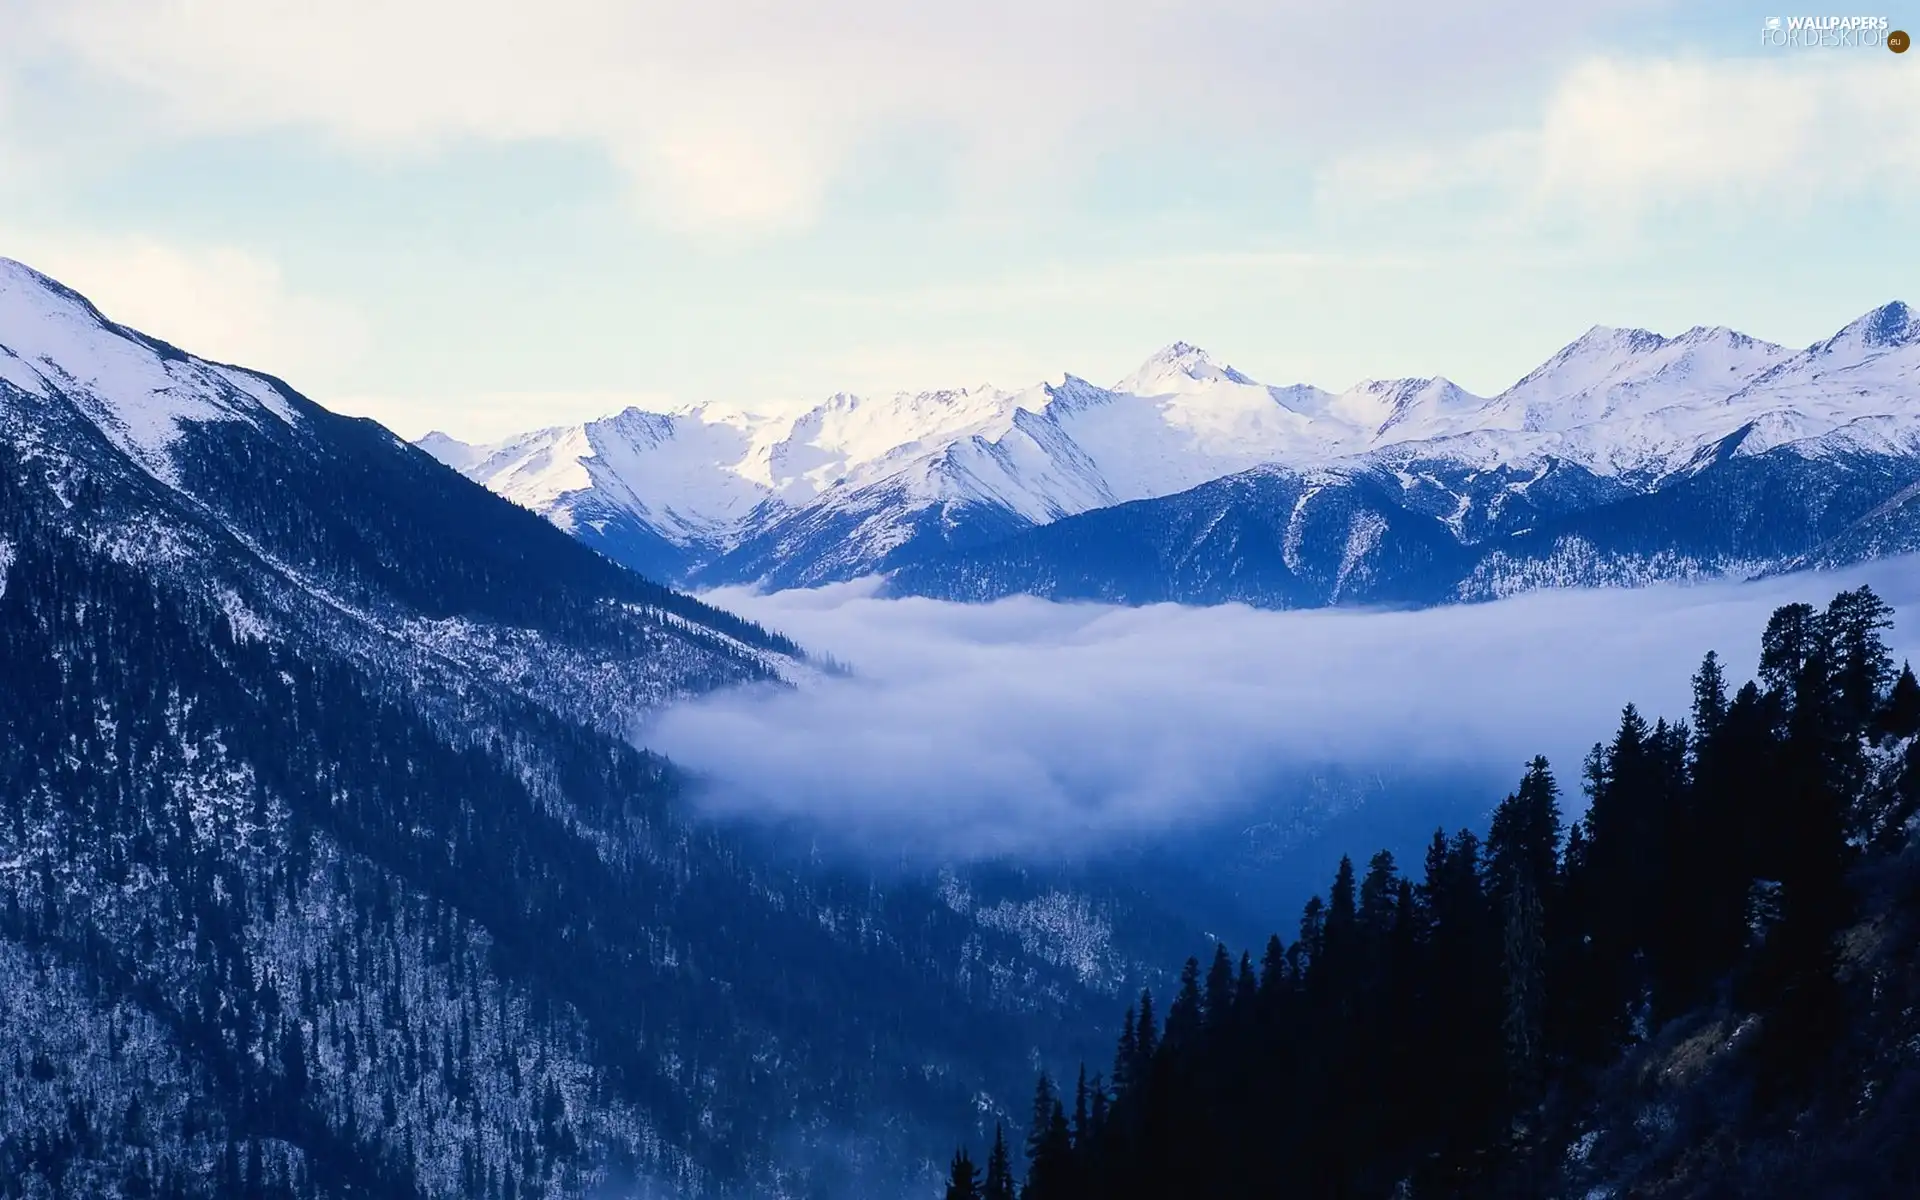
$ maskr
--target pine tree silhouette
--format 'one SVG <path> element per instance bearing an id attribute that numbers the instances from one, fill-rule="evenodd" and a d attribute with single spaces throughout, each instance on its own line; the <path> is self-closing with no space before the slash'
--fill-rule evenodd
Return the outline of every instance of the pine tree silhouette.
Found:
<path id="1" fill-rule="evenodd" d="M 980 1174 L 963 1147 L 956 1151 L 950 1165 L 948 1181 L 945 1193 L 945 1200 L 981 1200 L 980 1183 Z"/>

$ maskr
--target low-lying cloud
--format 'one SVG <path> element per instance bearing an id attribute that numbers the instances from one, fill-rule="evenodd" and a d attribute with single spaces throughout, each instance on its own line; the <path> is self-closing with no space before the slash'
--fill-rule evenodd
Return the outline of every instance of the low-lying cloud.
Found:
<path id="1" fill-rule="evenodd" d="M 723 692 L 667 710 L 642 731 L 641 740 L 705 778 L 704 801 L 716 814 L 791 819 L 883 847 L 956 855 L 1071 852 L 1114 839 L 1158 835 L 1230 817 L 1304 773 L 1332 768 L 1402 774 L 1484 772 L 1515 780 L 1532 754 L 1547 753 L 1576 806 L 1579 759 L 1630 699 L 1651 715 L 1685 716 L 1691 674 L 1707 649 L 1718 650 L 1736 682 L 1752 675 L 1761 629 L 1774 606 L 1800 600 L 1822 604 L 1839 588 L 1867 580 L 1897 607 L 1920 605 L 1920 559 L 1900 559 L 1845 572 L 1741 583 L 1536 593 L 1496 603 L 1411 612 L 1261 611 L 1238 606 L 1121 608 L 1017 598 L 983 606 L 875 598 L 868 582 L 762 596 L 730 589 L 709 597 L 852 665 L 850 676 L 818 678 L 798 688 Z M 1897 655 L 1920 648 L 1920 620 L 1905 619 L 1892 634 Z"/>

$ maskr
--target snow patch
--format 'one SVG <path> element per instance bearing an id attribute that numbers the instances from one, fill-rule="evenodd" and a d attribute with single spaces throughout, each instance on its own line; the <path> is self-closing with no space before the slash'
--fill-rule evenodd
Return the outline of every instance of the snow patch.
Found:
<path id="1" fill-rule="evenodd" d="M 1387 522 L 1381 514 L 1371 510 L 1364 510 L 1354 514 L 1349 526 L 1348 535 L 1333 590 L 1333 597 L 1337 603 L 1349 578 L 1358 570 L 1364 574 L 1367 568 L 1367 558 L 1379 544 L 1387 528 Z"/>

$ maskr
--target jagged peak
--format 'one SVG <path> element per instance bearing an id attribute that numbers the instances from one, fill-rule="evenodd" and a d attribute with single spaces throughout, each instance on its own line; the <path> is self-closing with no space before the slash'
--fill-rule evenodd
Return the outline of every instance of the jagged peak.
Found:
<path id="1" fill-rule="evenodd" d="M 1114 392 L 1068 372 L 1058 384 L 1047 383 L 1042 385 L 1045 406 L 1049 411 L 1066 412 L 1082 411 L 1111 401 Z"/>
<path id="2" fill-rule="evenodd" d="M 1614 360 L 1614 364 L 1652 353 L 1669 344 L 1669 339 L 1653 331 L 1637 327 L 1618 327 L 1596 324 L 1557 351 L 1514 383 L 1503 395 L 1521 391 L 1532 385 L 1558 377 L 1565 369 L 1581 370 L 1580 364 L 1590 364 L 1597 360 Z"/>
<path id="3" fill-rule="evenodd" d="M 1148 364 L 1161 363 L 1182 363 L 1194 360 L 1212 362 L 1211 356 L 1202 348 L 1184 341 L 1175 341 L 1162 348 L 1147 360 Z"/>
<path id="4" fill-rule="evenodd" d="M 1639 327 L 1618 327 L 1596 324 L 1556 353 L 1549 362 L 1561 361 L 1591 351 L 1625 352 L 1631 354 L 1649 353 L 1667 344 L 1669 339 L 1651 330 Z"/>
<path id="5" fill-rule="evenodd" d="M 628 405 L 615 413 L 591 423 L 596 424 L 607 423 L 622 426 L 642 426 L 650 428 L 671 428 L 675 422 L 675 415 L 635 405 Z"/>
<path id="6" fill-rule="evenodd" d="M 1048 393 L 1055 396 L 1080 395 L 1109 395 L 1110 390 L 1072 373 L 1065 373 L 1060 384 L 1047 384 L 1043 385 Z"/>
<path id="7" fill-rule="evenodd" d="M 1909 305 L 1903 301 L 1892 300 L 1860 316 L 1814 348 L 1827 351 L 1848 344 L 1880 349 L 1920 343 L 1920 324 Z"/>
<path id="8" fill-rule="evenodd" d="M 1750 344 L 1757 340 L 1726 326 L 1716 326 L 1694 325 L 1671 340 L 1677 342 L 1694 343 L 1716 341 L 1724 341 L 1735 344 Z"/>
<path id="9" fill-rule="evenodd" d="M 636 405 L 629 405 L 616 414 L 587 423 L 586 430 L 590 438 L 605 429 L 634 444 L 654 445 L 675 435 L 677 422 L 675 416 L 649 410 Z"/>
<path id="10" fill-rule="evenodd" d="M 1452 393 L 1465 391 L 1446 377 L 1437 375 L 1428 377 L 1410 377 L 1364 380 L 1354 386 L 1353 391 L 1377 395 L 1409 395 L 1432 391 Z"/>
<path id="11" fill-rule="evenodd" d="M 1144 394 L 1156 391 L 1179 390 L 1182 386 L 1182 379 L 1195 382 L 1228 382 L 1238 384 L 1253 384 L 1253 380 L 1230 366 L 1220 362 L 1199 346 L 1183 341 L 1175 341 L 1155 352 L 1132 374 L 1112 390 Z"/>

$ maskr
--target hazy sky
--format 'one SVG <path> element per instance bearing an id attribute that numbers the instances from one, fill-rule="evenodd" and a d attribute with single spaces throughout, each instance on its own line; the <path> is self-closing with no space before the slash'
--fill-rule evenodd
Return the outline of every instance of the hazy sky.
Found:
<path id="1" fill-rule="evenodd" d="M 721 811 L 811 819 L 888 846 L 937 846 L 945 854 L 1096 847 L 1104 838 L 1210 823 L 1302 769 L 1484 774 L 1513 787 L 1532 755 L 1547 754 L 1578 812 L 1581 759 L 1593 742 L 1609 736 L 1628 700 L 1649 716 L 1686 717 L 1691 673 L 1709 648 L 1721 654 L 1734 687 L 1752 677 L 1767 616 L 1781 603 L 1826 603 L 1839 589 L 1868 581 L 1896 608 L 1895 657 L 1920 660 L 1920 558 L 1906 556 L 1836 572 L 1751 582 L 1540 592 L 1494 603 L 1391 613 L 1336 609 L 1287 612 L 1160 605 L 1134 609 L 1017 598 L 986 605 L 870 598 L 864 583 L 761 596 L 730 588 L 711 598 L 851 663 L 856 674 L 795 689 L 751 689 L 707 696 L 665 713 L 640 739 L 715 781 L 707 800 Z"/>
<path id="2" fill-rule="evenodd" d="M 1920 53 L 1762 49 L 1763 4 L 1479 0 L 1308 5 L 1281 0 L 980 0 L 967 4 L 450 0 L 0 0 L 0 251 L 63 277 L 119 317 L 205 353 L 276 371 L 322 401 L 379 416 L 407 435 L 438 424 L 472 436 L 606 411 L 628 400 L 789 397 L 853 389 L 1029 382 L 1068 371 L 1109 383 L 1166 341 L 1194 340 L 1260 379 L 1344 387 L 1362 376 L 1443 373 L 1476 390 L 1495 391 L 1591 324 L 1730 325 L 1789 344 L 1810 342 L 1920 280 Z"/>

